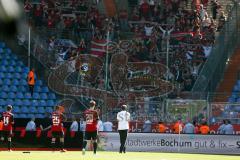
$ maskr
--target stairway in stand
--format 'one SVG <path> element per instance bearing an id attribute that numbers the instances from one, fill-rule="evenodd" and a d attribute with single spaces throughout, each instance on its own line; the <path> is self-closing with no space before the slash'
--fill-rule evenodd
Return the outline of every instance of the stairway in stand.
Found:
<path id="1" fill-rule="evenodd" d="M 215 102 L 227 102 L 228 97 L 231 95 L 233 89 L 236 82 L 237 81 L 240 68 L 240 48 L 238 48 L 232 56 L 229 61 L 228 64 L 227 68 L 224 74 L 223 80 L 220 83 L 216 91 L 216 93 L 227 93 L 223 95 L 216 95 L 214 99 Z"/>
<path id="2" fill-rule="evenodd" d="M 112 17 L 116 15 L 117 11 L 115 1 L 113 0 L 103 0 L 106 12 L 106 13 L 108 17 Z"/>

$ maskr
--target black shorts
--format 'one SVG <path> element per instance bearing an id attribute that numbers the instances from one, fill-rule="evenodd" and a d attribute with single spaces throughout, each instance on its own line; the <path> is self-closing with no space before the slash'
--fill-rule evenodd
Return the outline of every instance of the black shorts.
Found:
<path id="1" fill-rule="evenodd" d="M 9 138 L 13 136 L 13 134 L 12 130 L 8 131 L 2 131 L 0 132 L 0 136 L 5 138 Z"/>
<path id="2" fill-rule="evenodd" d="M 98 132 L 96 131 L 92 131 L 90 132 L 86 131 L 85 134 L 85 140 L 96 140 L 97 138 Z"/>
<path id="3" fill-rule="evenodd" d="M 64 132 L 62 131 L 52 131 L 52 138 L 64 138 Z"/>

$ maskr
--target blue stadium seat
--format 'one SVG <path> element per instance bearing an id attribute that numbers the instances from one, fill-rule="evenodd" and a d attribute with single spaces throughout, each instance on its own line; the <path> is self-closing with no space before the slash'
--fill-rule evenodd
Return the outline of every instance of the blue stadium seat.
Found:
<path id="1" fill-rule="evenodd" d="M 2 59 L 1 65 L 7 66 L 8 64 L 8 60 L 4 59 L 3 61 Z"/>
<path id="2" fill-rule="evenodd" d="M 7 72 L 7 70 L 5 66 L 1 65 L 0 68 L 0 72 Z"/>
<path id="3" fill-rule="evenodd" d="M 45 100 L 40 100 L 39 102 L 39 106 L 45 107 L 46 105 L 47 107 L 47 104 Z"/>
<path id="4" fill-rule="evenodd" d="M 12 59 L 11 58 L 10 55 L 6 54 L 5 55 L 3 58 L 3 60 L 7 60 L 7 66 L 8 64 L 8 60 Z"/>
<path id="5" fill-rule="evenodd" d="M 44 114 L 35 114 L 35 118 L 45 118 Z"/>
<path id="6" fill-rule="evenodd" d="M 52 113 L 53 112 L 53 108 L 51 107 L 46 107 L 45 111 L 48 113 Z"/>
<path id="7" fill-rule="evenodd" d="M 46 87 L 42 87 L 42 92 L 44 93 L 48 93 L 49 91 L 48 87 L 44 86 Z"/>
<path id="8" fill-rule="evenodd" d="M 229 97 L 228 100 L 228 102 L 232 103 L 235 102 L 235 98 Z"/>
<path id="9" fill-rule="evenodd" d="M 37 100 L 33 100 L 32 102 L 32 106 L 36 106 L 35 107 L 39 105 Z"/>
<path id="10" fill-rule="evenodd" d="M 7 97 L 7 93 L 2 91 L 1 93 L 0 91 L 0 98 L 6 99 Z"/>
<path id="11" fill-rule="evenodd" d="M 12 85 L 12 87 L 11 85 L 9 90 L 12 92 L 17 92 L 18 90 L 16 86 Z"/>
<path id="12" fill-rule="evenodd" d="M 53 100 L 47 100 L 47 106 L 54 106 L 55 104 Z"/>
<path id="13" fill-rule="evenodd" d="M 4 112 L 4 109 L 1 105 L 0 108 L 0 113 Z"/>
<path id="14" fill-rule="evenodd" d="M 16 66 L 15 71 L 19 73 L 23 72 L 22 71 L 22 68 L 20 66 Z"/>
<path id="15" fill-rule="evenodd" d="M 1 79 L 5 78 L 5 74 L 1 72 L 0 73 L 0 79 Z"/>
<path id="16" fill-rule="evenodd" d="M 35 118 L 35 115 L 31 113 L 29 114 L 27 114 L 27 118 Z"/>
<path id="17" fill-rule="evenodd" d="M 11 83 L 10 79 L 4 79 L 3 81 L 3 85 L 10 85 Z"/>
<path id="18" fill-rule="evenodd" d="M 15 68 L 12 66 L 10 66 L 7 68 L 8 72 L 13 73 L 15 72 Z"/>
<path id="19" fill-rule="evenodd" d="M 14 53 L 11 58 L 13 58 L 11 59 L 15 61 L 15 62 L 19 59 L 18 58 Z M 16 65 L 17 64 L 15 64 L 15 65 Z"/>
<path id="20" fill-rule="evenodd" d="M 10 61 L 9 62 L 10 67 L 11 66 L 15 66 L 16 64 L 15 60 L 13 58 L 12 60 L 12 56 Z"/>
<path id="21" fill-rule="evenodd" d="M 37 107 L 38 113 L 45 113 L 45 111 L 44 107 Z"/>
<path id="22" fill-rule="evenodd" d="M 3 85 L 3 82 L 1 78 L 0 81 L 0 85 Z"/>
<path id="23" fill-rule="evenodd" d="M 9 89 L 8 85 L 4 85 L 2 88 L 2 91 L 9 92 L 10 88 Z"/>
<path id="24" fill-rule="evenodd" d="M 31 104 L 31 103 L 28 99 L 24 99 L 22 102 L 23 104 L 21 105 L 26 106 L 30 106 Z"/>
<path id="25" fill-rule="evenodd" d="M 18 87 L 18 89 L 19 91 L 24 93 L 25 92 L 27 91 L 26 87 L 21 85 L 21 86 Z"/>
<path id="26" fill-rule="evenodd" d="M 17 61 L 17 62 L 16 66 L 23 67 L 24 65 L 22 61 Z M 22 72 L 24 71 L 22 70 L 21 70 Z"/>
<path id="27" fill-rule="evenodd" d="M 20 113 L 21 111 L 19 107 L 18 106 L 14 106 L 13 109 L 13 113 Z"/>
<path id="28" fill-rule="evenodd" d="M 19 118 L 27 118 L 27 115 L 22 113 L 23 114 L 19 114 L 18 117 Z"/>
<path id="29" fill-rule="evenodd" d="M 30 93 L 28 92 L 24 94 L 24 98 L 27 99 L 31 99 L 32 97 Z"/>
<path id="30" fill-rule="evenodd" d="M 4 52 L 3 48 L 0 47 L 0 54 L 2 54 Z M 0 55 L 0 57 L 1 59 L 2 57 Z"/>
<path id="31" fill-rule="evenodd" d="M 28 67 L 24 67 L 23 70 L 24 73 L 28 73 L 30 71 Z"/>
<path id="32" fill-rule="evenodd" d="M 22 106 L 23 104 L 21 100 L 20 99 L 16 99 L 14 102 L 16 106 Z"/>
<path id="33" fill-rule="evenodd" d="M 24 97 L 23 93 L 21 92 L 17 92 L 16 97 L 18 99 L 23 99 Z"/>
<path id="34" fill-rule="evenodd" d="M 8 94 L 8 98 L 13 99 L 17 98 L 16 97 L 15 93 L 13 92 L 9 92 Z"/>
<path id="35" fill-rule="evenodd" d="M 0 99 L 0 106 L 5 106 L 6 104 L 4 99 Z"/>
<path id="36" fill-rule="evenodd" d="M 7 105 L 14 105 L 14 101 L 11 99 L 7 99 L 6 102 Z"/>
<path id="37" fill-rule="evenodd" d="M 6 73 L 5 76 L 6 79 L 10 79 L 14 77 L 13 76 L 12 73 Z"/>
<path id="38" fill-rule="evenodd" d="M 26 73 L 22 73 L 21 76 L 22 79 L 27 79 L 28 74 Z"/>
<path id="39" fill-rule="evenodd" d="M 40 97 L 39 93 L 33 93 L 33 97 L 32 95 L 33 99 L 40 99 Z"/>
<path id="40" fill-rule="evenodd" d="M 29 113 L 37 113 L 37 111 L 36 107 L 32 106 L 30 106 L 29 109 Z"/>
<path id="41" fill-rule="evenodd" d="M 239 90 L 239 88 L 236 84 L 233 89 L 234 92 L 238 92 Z"/>
<path id="42" fill-rule="evenodd" d="M 38 86 L 42 86 L 43 85 L 42 80 L 37 80 L 35 85 Z"/>
<path id="43" fill-rule="evenodd" d="M 19 118 L 19 114 L 14 114 L 14 118 Z"/>
<path id="44" fill-rule="evenodd" d="M 13 76 L 17 79 L 21 79 L 21 74 L 17 73 L 14 73 Z"/>
<path id="45" fill-rule="evenodd" d="M 45 100 L 48 99 L 48 98 L 46 93 L 41 93 L 40 95 L 41 99 Z"/>
<path id="46" fill-rule="evenodd" d="M 21 113 L 29 113 L 29 110 L 27 106 L 23 106 L 22 108 L 21 106 Z"/>
<path id="47" fill-rule="evenodd" d="M 39 86 L 34 86 L 34 92 L 40 93 L 41 91 L 41 87 Z"/>
<path id="48" fill-rule="evenodd" d="M 17 86 L 20 84 L 18 79 L 13 79 L 12 81 L 12 85 Z"/>
<path id="49" fill-rule="evenodd" d="M 27 83 L 26 79 L 21 79 L 19 83 L 21 85 L 27 85 Z"/>
<path id="50" fill-rule="evenodd" d="M 48 98 L 51 99 L 55 100 L 56 99 L 56 95 L 53 93 L 49 93 Z"/>
<path id="51" fill-rule="evenodd" d="M 10 54 L 11 54 L 11 49 L 10 48 L 6 48 L 5 51 L 5 53 Z"/>

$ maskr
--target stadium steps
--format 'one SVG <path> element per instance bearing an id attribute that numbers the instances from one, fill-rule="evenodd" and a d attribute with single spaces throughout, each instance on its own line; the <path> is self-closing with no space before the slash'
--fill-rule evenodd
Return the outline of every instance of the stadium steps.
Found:
<path id="1" fill-rule="evenodd" d="M 114 0 L 103 0 L 104 5 L 106 13 L 107 16 L 110 17 L 114 17 L 117 13 L 116 4 Z"/>
<path id="2" fill-rule="evenodd" d="M 224 74 L 224 76 L 218 87 L 216 91 L 218 93 L 226 93 L 221 95 L 217 95 L 214 97 L 214 101 L 217 102 L 227 102 L 227 98 L 231 95 L 232 90 L 238 78 L 238 77 L 240 70 L 239 64 L 240 60 L 240 48 L 238 48 L 230 59 L 228 63 L 227 69 L 226 70 Z"/>

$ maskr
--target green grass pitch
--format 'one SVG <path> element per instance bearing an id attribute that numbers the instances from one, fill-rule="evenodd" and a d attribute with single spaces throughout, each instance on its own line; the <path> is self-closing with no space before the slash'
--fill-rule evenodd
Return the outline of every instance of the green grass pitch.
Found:
<path id="1" fill-rule="evenodd" d="M 32 151 L 29 153 L 24 153 L 20 151 L 6 152 L 8 151 L 1 151 L 0 154 L 0 160 L 239 160 L 240 156 L 217 155 L 195 154 L 188 154 L 166 153 L 160 153 L 138 152 L 129 152 L 125 154 L 120 154 L 116 152 L 99 152 L 94 156 L 92 152 L 88 152 L 83 156 L 80 151 L 70 151 L 63 153 L 61 153 L 57 151 L 53 152 L 49 151 Z"/>

